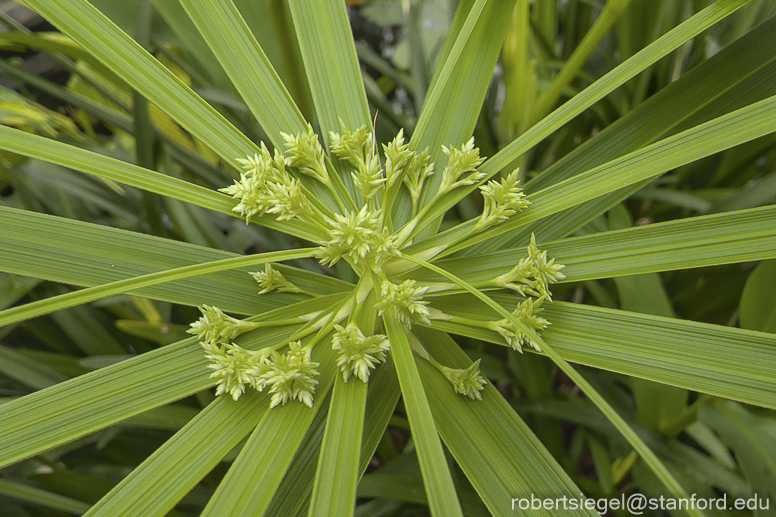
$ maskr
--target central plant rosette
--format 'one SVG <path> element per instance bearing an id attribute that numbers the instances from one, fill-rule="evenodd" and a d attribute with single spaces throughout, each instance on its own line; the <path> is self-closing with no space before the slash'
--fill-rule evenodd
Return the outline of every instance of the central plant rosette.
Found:
<path id="1" fill-rule="evenodd" d="M 403 250 L 410 246 L 435 204 L 446 194 L 460 188 L 478 184 L 484 201 L 482 213 L 465 237 L 501 223 L 531 205 L 519 184 L 517 170 L 501 179 L 481 184 L 486 176 L 478 170 L 483 161 L 472 139 L 459 148 L 441 146 L 447 161 L 434 197 L 420 206 L 426 180 L 436 173 L 428 151 L 412 151 L 401 130 L 389 144 L 382 146 L 382 158 L 378 152 L 373 134 L 366 125 L 351 132 L 342 124 L 342 133 L 330 133 L 329 153 L 350 170 L 358 196 L 350 195 L 311 127 L 299 135 L 284 135 L 285 153 L 275 150 L 273 155 L 262 142 L 260 152 L 237 162 L 244 168 L 239 180 L 222 190 L 238 201 L 234 209 L 249 222 L 253 217 L 270 215 L 280 221 L 300 220 L 316 226 L 321 237 L 311 255 L 329 267 L 344 259 L 360 277 L 357 287 L 337 307 L 295 318 L 260 322 L 232 318 L 216 307 L 202 306 L 203 317 L 191 325 L 190 333 L 198 335 L 217 383 L 217 395 L 227 393 L 237 401 L 249 386 L 259 391 L 270 390 L 272 407 L 295 400 L 312 407 L 320 364 L 310 358 L 314 346 L 331 346 L 338 356 L 337 363 L 345 382 L 369 382 L 370 373 L 390 354 L 390 343 L 379 317 L 396 317 L 410 337 L 413 324 L 433 326 L 433 320 L 451 320 L 499 332 L 507 345 L 520 352 L 525 345 L 540 351 L 539 344 L 510 320 L 481 321 L 450 315 L 433 308 L 424 296 L 458 289 L 458 284 L 446 282 L 423 285 L 411 279 L 396 280 L 398 268 L 387 268 L 388 262 L 401 260 Z M 521 296 L 512 316 L 535 332 L 551 324 L 539 315 L 542 303 L 552 300 L 548 286 L 564 278 L 562 267 L 539 250 L 532 235 L 527 255 L 508 273 L 476 285 L 482 289 L 511 289 Z M 465 369 L 453 369 L 436 361 L 417 339 L 409 339 L 414 353 L 429 362 L 448 379 L 457 393 L 477 401 L 487 381 L 479 371 L 479 360 Z M 238 335 L 258 327 L 302 325 L 287 341 L 255 351 L 243 348 L 233 342 Z M 260 286 L 260 295 L 275 291 L 318 296 L 287 280 L 281 272 L 268 263 L 264 270 L 250 274 Z M 408 222 L 398 226 L 391 220 L 392 210 L 403 188 L 408 193 L 412 208 Z M 355 319 L 363 311 L 376 311 L 375 328 L 360 328 Z M 332 197 L 329 203 L 310 191 L 311 182 L 319 182 Z M 364 302 L 373 291 L 379 301 L 369 308 Z"/>

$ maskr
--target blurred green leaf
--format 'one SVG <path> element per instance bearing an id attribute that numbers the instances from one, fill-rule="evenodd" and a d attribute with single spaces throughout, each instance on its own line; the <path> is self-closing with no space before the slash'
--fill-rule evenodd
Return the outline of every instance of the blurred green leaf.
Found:
<path id="1" fill-rule="evenodd" d="M 776 333 L 776 260 L 768 260 L 760 263 L 750 274 L 745 285 L 740 304 L 740 312 L 741 326 L 745 328 L 767 332 Z"/>
<path id="2" fill-rule="evenodd" d="M 747 509 L 754 510 L 754 515 L 759 517 L 771 514 L 770 504 L 776 497 L 776 422 L 771 418 L 754 415 L 739 404 L 721 401 L 713 404 L 702 404 L 699 417 L 714 428 L 735 452 L 744 473 L 752 486 L 752 497 L 747 499 Z"/>
<path id="3" fill-rule="evenodd" d="M 256 426 L 266 412 L 268 397 L 249 391 L 237 402 L 227 398 L 218 398 L 202 411 L 174 436 L 128 475 L 87 513 L 88 517 L 101 516 L 113 517 L 134 515 L 155 516 L 164 516 L 231 450 Z M 147 495 L 142 498 L 137 498 L 137 490 L 143 490 Z M 145 413 L 129 421 L 136 423 Z"/>

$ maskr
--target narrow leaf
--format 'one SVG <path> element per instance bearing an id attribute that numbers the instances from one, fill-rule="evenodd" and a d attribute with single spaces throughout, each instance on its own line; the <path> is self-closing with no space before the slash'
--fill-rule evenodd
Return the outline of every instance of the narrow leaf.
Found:
<path id="1" fill-rule="evenodd" d="M 308 516 L 327 515 L 346 517 L 353 516 L 356 500 L 356 485 L 361 473 L 359 469 L 359 458 L 364 420 L 364 411 L 368 386 L 357 378 L 351 378 L 347 384 L 339 373 L 335 381 L 319 459 Z"/>
<path id="2" fill-rule="evenodd" d="M 0 414 L 0 468 L 71 441 L 153 408 L 168 404 L 214 385 L 202 349 L 193 338 L 131 358 L 3 404 Z M 252 348 L 274 345 L 287 339 L 295 331 L 296 326 L 259 329 L 239 337 L 236 341 L 239 345 Z M 259 322 L 263 318 L 284 319 L 322 310 L 330 306 L 333 300 L 325 297 L 268 313 L 254 320 Z"/>
<path id="3" fill-rule="evenodd" d="M 423 243 L 422 247 L 427 248 L 463 238 L 462 242 L 445 250 L 443 256 L 452 253 L 579 204 L 635 183 L 652 178 L 669 170 L 776 131 L 776 95 L 670 137 L 551 186 L 531 196 L 532 205 L 514 218 L 483 232 L 468 236 L 474 226 L 474 220 L 463 224 Z"/>
<path id="4" fill-rule="evenodd" d="M 371 126 L 371 120 L 345 4 L 337 0 L 318 0 L 314 2 L 303 0 L 292 0 L 288 2 L 310 87 L 323 141 L 329 143 L 329 131 L 340 132 L 340 119 L 350 129 L 355 129 L 363 125 Z"/>
<path id="5" fill-rule="evenodd" d="M 213 108 L 192 91 L 187 85 L 159 62 L 123 31 L 86 0 L 28 0 L 27 4 L 63 32 L 69 36 L 119 77 L 166 113 L 230 164 L 237 167 L 235 159 L 255 152 L 256 146 Z"/>
<path id="6" fill-rule="evenodd" d="M 284 144 L 280 132 L 299 133 L 305 129 L 305 120 L 251 31 L 232 1 L 195 0 L 181 3 L 222 65 L 245 102 L 274 145 L 282 149 Z"/>
<path id="7" fill-rule="evenodd" d="M 0 149 L 39 159 L 122 183 L 142 189 L 237 217 L 233 210 L 235 203 L 230 197 L 206 188 L 125 162 L 12 128 L 0 125 Z M 287 221 L 280 223 L 270 216 L 266 215 L 252 220 L 256 223 L 314 241 L 316 240 L 316 229 L 313 225 L 296 221 Z"/>
<path id="8" fill-rule="evenodd" d="M 568 361 L 757 405 L 776 409 L 776 376 L 771 365 L 776 361 L 776 337 L 772 334 L 721 326 L 556 301 L 545 307 L 542 315 L 553 323 L 541 335 Z M 434 300 L 434 306 L 453 315 L 461 315 L 486 321 L 495 319 L 495 313 L 474 305 L 470 297 L 461 295 Z M 442 330 L 487 340 L 494 343 L 505 344 L 501 336 L 492 331 L 467 327 L 452 322 L 434 321 L 433 326 Z M 506 307 L 515 306 L 516 297 L 492 293 L 493 298 Z"/>
<path id="9" fill-rule="evenodd" d="M 256 265 L 292 259 L 309 257 L 311 249 L 302 249 L 267 253 L 231 258 L 203 264 L 199 264 L 118 281 L 113 283 L 84 289 L 0 311 L 0 326 L 6 325 L 45 314 L 55 311 L 112 296 L 159 284 L 225 270 L 248 265 Z"/>
<path id="10" fill-rule="evenodd" d="M 683 219 L 564 239 L 541 244 L 541 248 L 558 262 L 567 266 L 563 271 L 567 278 L 561 282 L 569 282 L 716 265 L 767 259 L 776 257 L 776 236 L 772 230 L 776 225 L 776 206 L 765 207 Z M 469 282 L 479 282 L 491 280 L 510 271 L 528 253 L 524 247 L 496 252 L 438 261 L 436 265 Z M 408 275 L 415 279 L 425 281 L 440 281 L 441 277 L 427 270 L 417 270 Z"/>
<path id="11" fill-rule="evenodd" d="M 2 479 L 0 479 L 0 494 L 27 502 L 36 505 L 43 506 L 71 514 L 81 515 L 89 509 L 89 505 L 83 502 L 28 485 Z"/>
<path id="12" fill-rule="evenodd" d="M 60 282 L 82 286 L 94 286 L 170 269 L 239 256 L 235 254 L 171 240 L 63 218 L 0 206 L 0 270 Z M 247 274 L 256 268 L 243 268 L 137 290 L 138 295 L 189 305 L 215 304 L 226 311 L 244 314 L 256 314 L 301 300 L 303 295 L 273 293 L 257 296 L 257 283 L 245 281 Z M 295 285 L 302 285 L 316 294 L 329 294 L 351 289 L 351 285 L 327 276 L 281 265 L 277 268 Z"/>
<path id="13" fill-rule="evenodd" d="M 300 402 L 292 401 L 285 405 L 273 408 L 267 411 L 202 513 L 202 517 L 214 517 L 226 514 L 234 517 L 263 516 L 316 414 L 321 408 L 334 380 L 335 373 L 333 351 L 326 340 L 313 349 L 313 360 L 320 363 L 320 383 L 316 388 L 314 405 L 311 409 Z"/>
<path id="14" fill-rule="evenodd" d="M 418 455 L 431 514 L 438 517 L 462 516 L 461 510 L 441 442 L 437 433 L 433 417 L 404 327 L 391 315 L 386 315 L 383 319 L 391 344 L 391 352 L 396 364 L 397 373 Z"/>
<path id="15" fill-rule="evenodd" d="M 600 394 L 561 356 L 540 337 L 534 329 L 528 327 L 511 313 L 485 294 L 459 278 L 432 264 L 411 257 L 410 260 L 442 275 L 470 293 L 498 313 L 501 317 L 506 319 L 523 332 L 533 341 L 539 344 L 542 350 L 583 392 L 606 416 L 636 451 L 654 474 L 676 498 L 687 498 L 689 496 L 655 454 Z M 692 515 L 703 516 L 700 511 L 692 509 L 687 512 Z"/>
<path id="16" fill-rule="evenodd" d="M 507 167 L 526 152 L 597 102 L 638 74 L 689 40 L 747 4 L 750 0 L 719 0 L 673 29 L 614 69 L 539 122 L 482 165 L 480 169 L 487 177 L 491 177 Z M 456 190 L 429 213 L 421 226 L 436 220 L 477 188 L 473 186 Z"/>
<path id="17" fill-rule="evenodd" d="M 135 469 L 88 511 L 87 517 L 164 516 L 228 453 L 257 425 L 267 409 L 267 396 L 249 390 L 237 402 L 228 397 L 218 397 L 177 433 Z M 142 492 L 144 497 L 137 497 Z"/>

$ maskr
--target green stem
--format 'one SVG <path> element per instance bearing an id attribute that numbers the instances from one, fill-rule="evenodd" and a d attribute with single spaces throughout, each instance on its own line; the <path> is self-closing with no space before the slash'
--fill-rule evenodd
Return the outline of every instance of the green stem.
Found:
<path id="1" fill-rule="evenodd" d="M 312 224 L 322 231 L 320 242 L 325 242 L 326 238 L 328 237 L 329 227 L 326 226 L 322 220 L 314 213 L 307 216 L 303 216 L 304 219 Z"/>
<path id="2" fill-rule="evenodd" d="M 681 433 L 685 429 L 697 420 L 699 407 L 701 402 L 708 399 L 707 395 L 698 399 L 688 408 L 679 415 L 673 420 L 660 428 L 661 434 L 668 436 L 674 437 Z"/>
<path id="3" fill-rule="evenodd" d="M 339 175 L 335 173 L 330 176 L 330 180 L 324 184 L 334 198 L 334 199 L 342 214 L 345 214 L 348 210 L 341 195 L 339 191 L 340 189 L 339 185 L 336 189 L 331 180 L 331 176 L 339 179 Z M 340 178 L 339 182 L 342 186 L 341 187 L 343 189 L 345 188 Z M 355 204 L 352 209 L 355 210 Z"/>
<path id="4" fill-rule="evenodd" d="M 446 366 L 438 362 L 434 357 L 429 354 L 428 353 L 427 359 L 438 371 L 444 375 Z"/>
<path id="5" fill-rule="evenodd" d="M 390 186 L 384 188 L 384 192 L 381 207 L 382 205 L 382 212 L 384 215 L 385 224 L 389 231 L 393 232 L 393 223 L 391 214 L 391 210 L 402 183 L 401 178 L 397 178 L 395 182 Z M 402 172 L 397 172 L 394 174 L 402 174 Z"/>
<path id="6" fill-rule="evenodd" d="M 294 292 L 306 295 L 315 298 L 320 297 L 321 295 L 317 293 L 315 293 L 305 289 L 297 288 L 297 290 L 292 292 Z"/>
<path id="7" fill-rule="evenodd" d="M 313 204 L 316 209 L 320 211 L 323 215 L 333 219 L 333 212 L 325 205 L 319 200 L 317 196 L 313 193 L 306 187 L 302 184 L 302 191 L 309 202 Z"/>
<path id="8" fill-rule="evenodd" d="M 489 329 L 489 321 L 484 321 L 458 316 L 451 316 L 452 319 L 450 321 L 473 327 Z"/>
<path id="9" fill-rule="evenodd" d="M 348 210 L 355 211 L 358 209 L 348 190 L 339 174 L 335 168 L 332 161 L 327 154 L 326 159 L 326 167 L 327 171 L 333 171 L 333 174 L 326 174 L 330 181 L 325 184 L 334 197 L 337 204 L 343 214 L 345 214 Z"/>
<path id="10" fill-rule="evenodd" d="M 563 92 L 585 63 L 592 52 L 617 20 L 631 0 L 608 0 L 601 13 L 583 39 L 553 81 L 549 90 L 540 97 L 537 109 L 532 114 L 532 124 L 545 116 L 559 100 Z"/>
<path id="11" fill-rule="evenodd" d="M 277 320 L 263 321 L 257 322 L 245 321 L 241 322 L 246 325 L 246 330 L 255 330 L 261 328 L 273 327 L 291 325 L 302 323 L 306 323 L 303 319 L 299 318 L 289 318 L 291 319 Z"/>
<path id="12" fill-rule="evenodd" d="M 289 15 L 288 8 L 284 0 L 267 0 L 267 9 L 279 44 L 278 47 L 283 59 L 289 80 L 285 82 L 296 104 L 306 120 L 313 120 L 314 115 L 312 107 L 311 97 L 302 61 L 301 54 L 297 40 L 294 36 L 294 28 Z"/>
<path id="13" fill-rule="evenodd" d="M 198 264 L 153 273 L 76 291 L 5 310 L 0 312 L 0 327 L 46 314 L 59 310 L 94 301 L 118 294 L 135 291 L 143 288 L 193 277 L 226 270 L 272 262 L 311 257 L 315 248 L 303 248 L 303 249 L 264 253 L 259 255 L 243 256 Z"/>

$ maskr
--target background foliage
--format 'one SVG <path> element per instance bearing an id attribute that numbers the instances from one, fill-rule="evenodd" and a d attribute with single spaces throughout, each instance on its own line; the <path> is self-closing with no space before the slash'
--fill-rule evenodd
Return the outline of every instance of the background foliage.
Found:
<path id="1" fill-rule="evenodd" d="M 436 264 L 474 283 L 514 265 L 532 230 L 552 257 L 566 265 L 567 282 L 557 286 L 545 337 L 624 418 L 688 492 L 703 497 L 768 497 L 776 508 L 776 234 L 776 138 L 772 133 L 776 72 L 776 10 L 769 0 L 755 0 L 696 35 L 554 131 L 537 124 L 569 100 L 660 37 L 712 3 L 704 0 L 511 1 L 507 2 L 375 0 L 350 5 L 348 12 L 367 98 L 380 143 L 402 129 L 423 147 L 462 142 L 472 133 L 493 171 L 520 165 L 535 204 L 564 210 L 447 256 Z M 212 192 L 235 178 L 234 161 L 254 142 L 278 139 L 267 127 L 301 125 L 300 115 L 265 104 L 271 77 L 249 58 L 221 56 L 243 48 L 234 33 L 206 23 L 206 9 L 188 16 L 177 0 L 91 2 L 218 111 L 199 110 L 201 135 L 175 122 L 191 106 L 170 104 L 167 82 L 152 88 L 160 97 L 145 99 L 101 56 L 96 57 L 40 19 L 22 25 L 3 13 L 0 119 L 6 125 L 61 142 L 40 144 L 3 132 L 0 165 L 0 309 L 130 277 L 233 256 L 294 248 L 303 240 L 230 217 L 231 201 Z M 239 407 L 214 403 L 200 351 L 181 343 L 202 302 L 239 314 L 261 314 L 301 301 L 298 295 L 278 293 L 262 298 L 243 278 L 248 267 L 150 287 L 0 327 L 0 421 L 4 404 L 40 391 L 34 421 L 43 434 L 16 434 L 13 419 L 0 433 L 6 447 L 0 472 L 0 515 L 27 516 L 81 515 L 131 473 L 142 478 L 93 512 L 166 513 L 155 500 L 175 494 L 171 515 L 199 515 L 214 496 L 225 476 L 249 476 L 229 469 L 242 449 L 257 449 L 288 428 L 278 423 L 243 441 L 264 416 L 262 401 L 248 395 Z M 465 356 L 439 332 L 417 330 L 431 352 L 455 365 L 476 359 L 502 398 L 488 409 L 515 433 L 501 437 L 489 418 L 461 422 L 464 402 L 418 363 L 465 515 L 511 514 L 509 499 L 495 512 L 493 499 L 560 486 L 563 472 L 589 497 L 665 493 L 663 485 L 604 414 L 544 354 L 514 354 L 494 332 L 450 322 L 435 327 L 453 333 Z M 334 95 L 359 107 L 358 80 L 334 93 L 326 71 L 339 57 L 304 40 L 316 25 L 336 27 L 336 16 L 310 17 L 296 2 L 239 0 L 236 6 L 305 119 L 330 128 L 339 118 L 356 125 L 360 111 L 339 112 Z M 386 364 L 370 385 L 361 459 L 366 474 L 358 481 L 356 515 L 427 515 L 430 511 L 406 410 Z M 279 484 L 261 501 L 270 516 L 306 513 L 327 414 L 319 411 L 294 430 L 302 445 L 263 459 L 269 464 L 289 464 L 288 471 L 268 469 L 254 482 Z M 302 259 L 283 271 L 290 280 L 327 297 L 315 300 L 299 311 L 333 303 L 355 277 L 346 266 L 329 271 Z M 491 320 L 494 312 L 461 294 L 434 303 L 452 315 Z M 477 24 L 456 68 L 444 68 L 471 10 L 483 7 L 484 27 Z M 443 231 L 480 213 L 482 200 L 473 194 L 464 198 L 439 222 Z M 532 463 L 515 444 L 538 449 L 545 461 L 559 464 L 558 472 Z M 78 406 L 59 407 L 60 386 L 84 391 Z M 89 175 L 74 170 L 81 149 L 98 152 Z M 59 384 L 95 371 L 105 390 L 97 394 L 85 383 Z M 213 121 L 218 113 L 245 135 L 244 142 L 224 133 Z M 539 192 L 579 174 L 579 189 Z M 611 186 L 627 173 L 635 179 L 619 190 Z M 432 272 L 414 271 L 417 280 L 440 280 Z M 160 491 L 151 487 L 166 476 L 174 479 Z M 213 436 L 218 422 L 229 422 L 229 428 Z M 152 177 L 126 163 L 160 172 Z M 261 123 L 252 115 L 257 109 L 269 115 Z M 241 499 L 222 488 L 217 497 Z M 283 336 L 252 336 L 256 343 Z M 708 515 L 753 514 L 719 511 Z M 55 420 L 61 410 L 73 417 Z"/>

